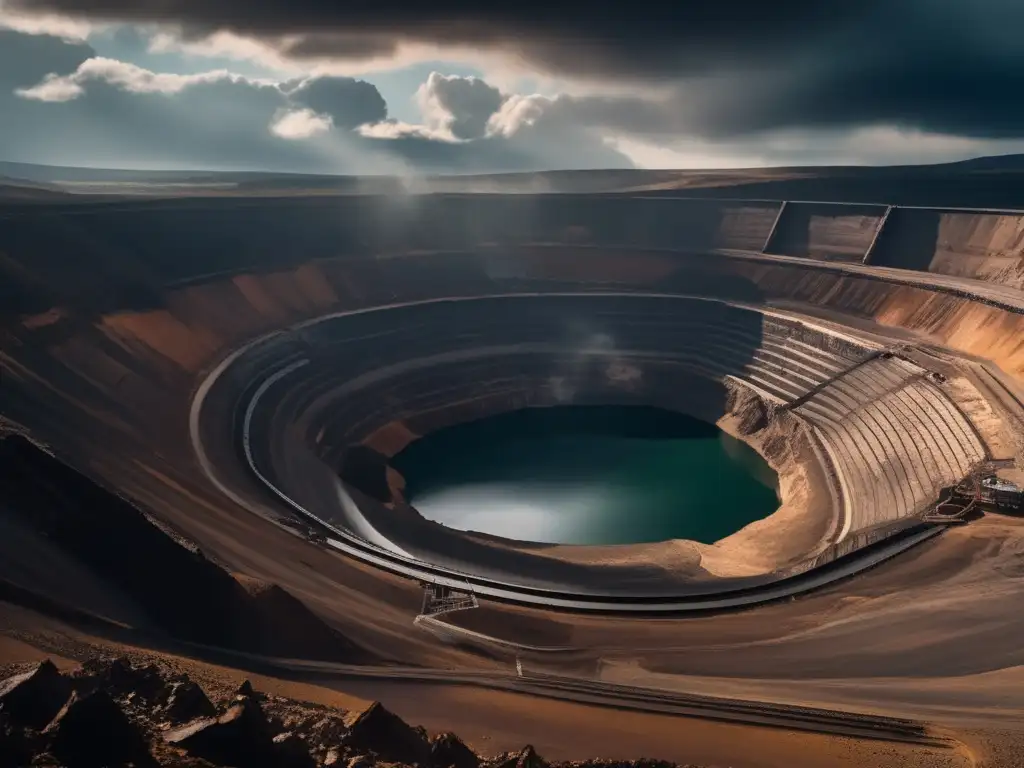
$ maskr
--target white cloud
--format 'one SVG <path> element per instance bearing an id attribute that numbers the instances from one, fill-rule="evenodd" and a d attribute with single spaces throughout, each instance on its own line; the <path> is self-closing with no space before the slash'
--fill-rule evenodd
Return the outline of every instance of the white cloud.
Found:
<path id="1" fill-rule="evenodd" d="M 627 160 L 579 131 L 530 131 L 508 138 L 487 133 L 487 118 L 505 95 L 482 80 L 434 77 L 443 92 L 444 127 L 388 119 L 387 103 L 377 87 L 366 81 L 334 76 L 251 78 L 220 69 L 192 74 L 152 70 L 134 63 L 98 56 L 88 43 L 73 43 L 48 35 L 31 35 L 6 30 L 0 31 L 0 94 L 0 144 L 9 158 L 30 162 L 146 168 L 238 169 L 304 172 L 382 173 L 523 171 L 555 167 L 622 167 Z M 462 137 L 453 137 L 452 126 L 457 126 Z"/>
<path id="2" fill-rule="evenodd" d="M 554 99 L 544 96 L 535 94 L 529 95 L 513 94 L 504 100 L 498 111 L 493 114 L 489 121 L 489 131 L 495 135 L 510 136 L 515 135 L 525 128 L 532 127 L 549 111 L 554 103 Z"/>
<path id="3" fill-rule="evenodd" d="M 30 99 L 61 102 L 77 98 L 84 92 L 83 86 L 90 82 L 102 82 L 132 93 L 156 93 L 168 95 L 178 93 L 191 86 L 207 83 L 222 82 L 248 82 L 254 85 L 276 85 L 271 81 L 256 80 L 233 74 L 225 70 L 216 70 L 195 74 L 183 75 L 171 73 L 157 73 L 127 62 L 101 57 L 92 57 L 81 64 L 73 73 L 66 75 L 49 74 L 36 86 L 17 90 L 18 95 Z"/>
<path id="4" fill-rule="evenodd" d="M 367 138 L 392 140 L 406 138 L 418 138 L 453 143 L 453 139 L 447 132 L 435 130 L 425 125 L 420 125 L 394 120 L 386 120 L 379 122 L 362 125 L 355 128 L 358 134 Z"/>
<path id="5" fill-rule="evenodd" d="M 443 75 L 435 71 L 430 73 L 427 80 L 417 89 L 415 97 L 426 125 L 433 130 L 450 138 L 465 140 L 486 136 L 489 119 L 500 107 L 505 98 L 501 91 L 480 78 Z"/>
<path id="6" fill-rule="evenodd" d="M 68 77 L 51 74 L 45 77 L 43 81 L 32 87 L 15 89 L 15 94 L 25 99 L 48 102 L 67 102 L 79 97 L 84 91 L 81 86 Z"/>
<path id="7" fill-rule="evenodd" d="M 262 40 L 240 36 L 228 31 L 219 31 L 198 40 L 183 40 L 179 33 L 165 29 L 154 34 L 150 39 L 147 47 L 150 53 L 162 54 L 175 53 L 198 57 L 224 59 L 254 63 L 271 70 L 292 74 L 304 73 L 310 69 L 284 57 L 270 44 Z"/>
<path id="8" fill-rule="evenodd" d="M 91 34 L 102 29 L 103 25 L 50 13 L 31 13 L 8 8 L 4 2 L 0 0 L 0 29 L 9 29 L 31 35 L 50 35 L 70 40 L 84 40 Z"/>
<path id="9" fill-rule="evenodd" d="M 280 138 L 290 140 L 302 140 L 329 131 L 332 126 L 332 118 L 328 115 L 317 114 L 312 109 L 303 109 L 282 111 L 275 116 L 270 125 L 270 130 L 272 134 Z"/>

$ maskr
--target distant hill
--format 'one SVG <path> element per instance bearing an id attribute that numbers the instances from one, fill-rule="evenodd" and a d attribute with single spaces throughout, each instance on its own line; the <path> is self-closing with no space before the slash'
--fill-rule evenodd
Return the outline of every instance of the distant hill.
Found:
<path id="1" fill-rule="evenodd" d="M 225 171 L 191 170 L 171 171 L 73 167 L 4 161 L 0 161 L 0 176 L 30 181 L 49 183 L 60 182 L 152 182 L 156 183 L 193 182 L 197 183 L 221 181 L 235 182 L 259 180 L 269 178 L 323 178 L 318 176 L 260 171 Z"/>
<path id="2" fill-rule="evenodd" d="M 430 193 L 620 193 L 690 197 L 724 197 L 773 200 L 810 200 L 905 205 L 992 208 L 1024 208 L 1024 154 L 976 158 L 943 164 L 888 166 L 818 166 L 707 170 L 595 170 L 409 177 L 317 175 L 244 171 L 151 171 L 81 168 L 0 162 L 0 197 L 9 200 L 36 200 L 68 193 L 73 202 L 132 197 L 230 197 Z"/>
<path id="3" fill-rule="evenodd" d="M 0 199 L 7 200 L 50 200 L 69 197 L 69 193 L 53 185 L 4 176 L 0 174 Z"/>
<path id="4" fill-rule="evenodd" d="M 935 168 L 953 168 L 961 170 L 991 172 L 1017 172 L 1024 171 L 1024 154 L 1013 154 L 1009 155 L 981 157 L 939 165 Z"/>

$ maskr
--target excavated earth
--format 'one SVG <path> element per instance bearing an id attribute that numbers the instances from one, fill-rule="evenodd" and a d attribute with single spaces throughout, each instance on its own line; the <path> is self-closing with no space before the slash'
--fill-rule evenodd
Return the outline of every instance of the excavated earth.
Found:
<path id="1" fill-rule="evenodd" d="M 352 524 L 323 490 L 339 479 L 377 533 L 418 555 L 461 567 L 476 560 L 521 578 L 669 592 L 694 585 L 758 584 L 911 523 L 982 459 L 1016 460 L 1021 450 L 1024 355 L 1022 217 L 1016 214 L 816 204 L 575 195 L 241 198 L 3 206 L 0 230 L 0 362 L 4 375 L 0 573 L 8 657 L 18 659 L 79 634 L 183 658 L 229 653 L 236 669 L 280 659 L 274 679 L 329 674 L 339 663 L 403 671 L 331 683 L 342 694 L 379 700 L 407 719 L 433 725 L 441 716 L 478 751 L 513 732 L 560 760 L 593 754 L 592 746 L 651 744 L 671 760 L 753 766 L 798 764 L 809 756 L 822 765 L 1013 765 L 1020 741 L 1021 651 L 1024 531 L 1019 518 L 988 512 L 856 577 L 797 598 L 747 611 L 686 618 L 587 616 L 491 603 L 446 617 L 448 643 L 412 624 L 423 599 L 418 585 L 311 542 L 240 458 L 239 427 L 258 387 L 290 353 L 312 359 L 303 376 L 267 390 L 251 413 L 256 462 L 294 499 L 340 525 Z M 439 530 L 402 501 L 401 479 L 386 462 L 418 434 L 489 413 L 568 401 L 658 404 L 701 417 L 753 446 L 779 475 L 780 510 L 711 546 L 682 541 L 632 547 L 552 547 Z M 560 702 L 523 692 L 500 694 L 472 681 L 514 674 L 516 658 L 529 674 L 916 719 L 950 740 L 942 749 L 732 724 L 661 722 L 654 713 L 621 713 L 621 729 L 593 695 Z M 154 756 L 163 760 L 156 716 L 110 696 Z M 13 735 L 56 756 L 58 730 L 47 723 Z M 322 763 L 334 745 L 295 733 Z M 695 751 L 685 754 L 671 734 L 686 731 Z M 408 682 L 410 667 L 442 675 Z M 252 721 L 245 704 L 225 724 Z M 545 724 L 559 723 L 559 738 L 544 737 Z M 504 759 L 532 766 L 530 753 Z"/>
<path id="2" fill-rule="evenodd" d="M 120 765 L 255 768 L 311 768 L 318 765 L 377 766 L 420 766 L 424 768 L 629 768 L 673 768 L 674 763 L 645 759 L 630 761 L 595 760 L 547 763 L 531 746 L 481 759 L 454 733 L 429 734 L 424 728 L 411 726 L 376 701 L 350 711 L 260 692 L 246 679 L 233 690 L 219 681 L 205 687 L 165 663 L 133 666 L 131 659 L 97 657 L 62 672 L 48 658 L 0 681 L 0 766 L 15 768 L 28 765 L 79 768 Z"/>

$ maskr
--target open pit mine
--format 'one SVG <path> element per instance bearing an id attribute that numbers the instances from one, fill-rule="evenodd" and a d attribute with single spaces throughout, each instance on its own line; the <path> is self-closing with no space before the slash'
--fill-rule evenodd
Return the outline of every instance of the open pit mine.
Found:
<path id="1" fill-rule="evenodd" d="M 125 642 L 199 656 L 216 648 L 220 664 L 253 664 L 360 694 L 374 678 L 382 700 L 415 722 L 469 717 L 445 686 L 529 697 L 555 723 L 572 701 L 634 710 L 716 719 L 714 729 L 749 728 L 749 749 L 723 734 L 679 742 L 653 724 L 645 742 L 611 736 L 597 746 L 718 764 L 783 766 L 808 749 L 825 765 L 985 765 L 983 728 L 1014 730 L 1024 701 L 1023 522 L 1019 462 L 1024 432 L 1024 215 L 1020 212 L 616 194 L 426 194 L 7 203 L 0 212 L 0 295 L 4 484 L 24 510 L 6 522 L 5 597 L 41 607 L 70 603 L 65 622 L 87 621 Z M 520 409 L 563 406 L 651 406 L 692 416 L 751 446 L 777 475 L 777 510 L 718 540 L 579 546 L 519 540 L 448 527 L 419 514 L 392 459 L 417 440 L 446 428 Z M 772 743 L 779 728 L 802 732 L 803 748 Z M 55 518 L 45 540 L 32 537 L 38 516 Z M 59 504 L 72 524 L 38 509 Z M 193 614 L 208 594 L 209 614 Z"/>

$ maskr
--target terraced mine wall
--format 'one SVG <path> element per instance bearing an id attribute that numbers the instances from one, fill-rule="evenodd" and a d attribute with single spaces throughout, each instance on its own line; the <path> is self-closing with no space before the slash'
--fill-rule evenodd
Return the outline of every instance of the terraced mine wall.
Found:
<path id="1" fill-rule="evenodd" d="M 860 248 L 873 251 L 869 263 L 920 267 L 898 243 L 930 216 L 939 233 L 960 234 L 927 267 L 952 273 L 960 266 L 989 270 L 984 276 L 1006 281 L 1021 262 L 1019 215 L 816 204 L 574 195 L 441 195 L 403 198 L 356 198 L 176 200 L 60 207 L 8 206 L 0 212 L 0 320 L 31 334 L 42 344 L 60 343 L 75 324 L 99 322 L 112 334 L 141 332 L 163 348 L 161 365 L 196 369 L 224 346 L 270 327 L 330 310 L 445 295 L 568 288 L 663 291 L 713 295 L 754 303 L 783 299 L 840 311 L 929 334 L 955 348 L 995 359 L 1011 374 L 1022 371 L 1021 329 L 1017 314 L 951 294 L 787 264 L 715 257 L 715 250 L 778 253 L 824 259 L 852 260 Z M 123 349 L 110 355 L 122 361 L 105 375 L 121 377 L 130 357 Z M 958 260 L 950 253 L 982 253 Z"/>
<path id="2" fill-rule="evenodd" d="M 1024 289 L 1024 215 L 1020 212 L 979 212 L 920 208 L 894 208 L 891 212 L 867 263 L 983 280 L 1007 285 L 1017 289 Z"/>
<path id="3" fill-rule="evenodd" d="M 863 261 L 885 222 L 887 210 L 886 206 L 862 205 L 842 205 L 831 203 L 788 203 L 782 203 L 775 226 L 763 249 L 765 253 L 858 263 Z"/>
<path id="4" fill-rule="evenodd" d="M 441 298 L 528 293 L 615 291 L 709 296 L 749 305 L 784 305 L 800 312 L 909 330 L 951 348 L 991 359 L 1024 382 L 1024 321 L 1019 313 L 961 295 L 839 271 L 840 264 L 761 260 L 760 249 L 799 251 L 792 238 L 804 222 L 816 232 L 799 255 L 826 258 L 828 247 L 851 253 L 851 243 L 864 243 L 874 214 L 885 229 L 894 212 L 810 207 L 730 201 L 699 202 L 662 199 L 650 208 L 643 199 L 553 197 L 472 199 L 446 197 L 380 201 L 353 199 L 174 202 L 6 212 L 0 232 L 4 281 L 2 357 L 6 415 L 62 440 L 129 446 L 140 483 L 155 471 L 147 453 L 151 434 L 162 435 L 160 473 L 179 486 L 199 481 L 185 427 L 195 380 L 231 349 L 261 334 L 333 312 Z M 841 458 L 837 474 L 849 488 L 874 489 L 854 526 L 874 525 L 886 509 L 909 515 L 943 482 L 975 458 L 979 447 L 943 402 L 926 410 L 934 426 L 909 422 L 913 399 L 934 400 L 932 385 L 889 367 L 821 387 L 859 359 L 827 344 L 772 329 L 767 322 L 743 362 L 710 355 L 690 364 L 696 375 L 738 375 L 778 405 L 795 404 L 809 421 L 835 415 L 853 393 L 871 393 L 888 407 L 857 416 L 887 429 L 891 439 L 859 442 L 864 455 L 851 454 L 840 435 L 820 431 Z M 932 428 L 944 443 L 902 439 Z M 902 395 L 885 401 L 887 391 L 898 384 Z M 906 452 L 915 446 L 928 453 L 917 458 Z M 873 466 L 888 472 L 884 484 Z"/>
<path id="5" fill-rule="evenodd" d="M 927 371 L 902 358 L 829 336 L 815 328 L 786 318 L 760 319 L 759 313 L 706 301 L 637 297 L 509 297 L 419 307 L 423 322 L 414 331 L 398 309 L 327 321 L 265 342 L 277 352 L 254 354 L 238 377 L 240 383 L 265 376 L 296 355 L 312 359 L 286 388 L 278 383 L 252 414 L 259 471 L 320 518 L 350 529 L 329 501 L 330 466 L 337 466 L 346 446 L 361 440 L 383 462 L 417 436 L 456 422 L 529 405 L 561 403 L 567 368 L 574 376 L 569 388 L 583 402 L 652 402 L 713 420 L 724 413 L 747 424 L 740 429 L 791 474 L 794 457 L 773 456 L 775 449 L 799 444 L 794 433 L 783 435 L 786 416 L 769 419 L 737 401 L 727 402 L 719 382 L 725 378 L 755 389 L 776 408 L 795 411 L 825 449 L 847 505 L 843 541 L 803 560 L 828 534 L 828 495 L 797 500 L 805 506 L 801 525 L 796 529 L 772 518 L 737 535 L 740 543 L 755 538 L 764 571 L 800 572 L 917 526 L 912 515 L 927 506 L 942 488 L 958 480 L 985 451 L 967 420 Z M 460 570 L 481 562 L 495 579 L 514 574 L 537 587 L 556 569 L 563 583 L 610 581 L 603 589 L 659 589 L 665 587 L 664 575 L 622 566 L 609 567 L 599 577 L 578 565 L 552 564 L 530 551 L 471 537 L 455 542 L 449 532 L 402 508 L 401 499 L 383 497 L 357 480 L 350 491 L 378 534 L 429 561 Z M 523 330 L 509 330 L 499 305 L 527 302 L 555 307 L 605 303 L 622 318 L 613 333 L 621 348 L 595 350 L 590 366 L 573 359 L 572 351 L 538 339 L 558 339 L 558 328 L 536 323 L 536 309 L 520 315 L 530 320 Z M 384 325 L 393 324 L 388 351 L 359 348 L 360 342 L 381 336 L 365 324 L 375 314 Z M 672 571 L 684 580 L 699 576 L 709 554 L 681 563 L 680 553 L 672 553 Z M 741 575 L 723 564 L 737 544 L 727 539 L 719 545 L 716 575 Z M 443 330 L 471 325 L 473 341 L 462 341 Z M 656 335 L 642 316 L 672 318 Z M 502 333 L 523 341 L 517 350 L 498 343 Z M 446 354 L 478 344 L 483 355 Z M 820 494 L 829 483 L 816 477 L 810 486 Z M 473 323 L 460 323 L 452 312 L 473 314 Z M 417 335 L 415 350 L 402 337 Z M 382 509 L 381 502 L 399 502 L 394 509 Z M 748 549 L 743 564 L 756 567 Z M 658 305 L 676 304 L 667 315 Z M 323 463 L 310 453 L 314 443 Z"/>
<path id="6" fill-rule="evenodd" d="M 803 322 L 709 301 L 651 297 L 559 296 L 540 295 L 418 305 L 327 320 L 268 342 L 277 353 L 247 355 L 240 381 L 258 380 L 270 366 L 295 356 L 314 358 L 280 405 L 268 409 L 278 424 L 288 424 L 302 445 L 314 446 L 330 466 L 343 466 L 347 447 L 361 443 L 380 459 L 372 488 L 360 484 L 362 491 L 387 502 L 375 489 L 383 487 L 385 461 L 419 436 L 448 425 L 516 408 L 565 402 L 656 404 L 713 422 L 733 411 L 724 382 L 730 379 L 754 390 L 774 408 L 791 410 L 814 429 L 815 438 L 825 449 L 845 502 L 849 530 L 857 531 L 921 512 L 945 487 L 961 479 L 986 454 L 983 442 L 940 384 L 924 368 L 871 345 L 838 338 Z M 565 317 L 586 325 L 608 343 L 566 333 Z M 256 443 L 280 444 L 285 436 L 263 425 Z M 379 348 L 374 339 L 388 338 L 388 349 Z M 291 468 L 284 462 L 278 472 L 286 477 Z"/>
<path id="7" fill-rule="evenodd" d="M 79 398 L 116 386 L 126 402 L 151 415 L 160 399 L 146 376 L 155 376 L 163 387 L 177 387 L 232 346 L 262 332 L 328 312 L 437 297 L 566 290 L 654 291 L 715 296 L 753 304 L 782 301 L 918 332 L 961 351 L 992 359 L 1013 376 L 1024 377 L 1024 323 L 1017 313 L 960 295 L 796 264 L 723 257 L 701 248 L 681 250 L 688 243 L 768 242 L 773 228 L 784 227 L 774 240 L 779 250 L 794 250 L 777 205 L 725 201 L 643 200 L 610 197 L 589 201 L 581 196 L 482 196 L 479 200 L 443 195 L 437 198 L 374 202 L 360 199 L 170 201 L 58 209 L 8 208 L 0 221 L 0 318 L 8 334 L 2 349 L 14 360 L 30 358 L 40 349 L 58 351 L 63 363 L 85 378 Z M 816 226 L 815 250 L 830 242 L 851 242 L 828 232 L 867 234 L 866 211 L 856 208 Z M 669 222 L 648 232 L 647 241 L 674 247 L 673 251 L 614 244 L 629 241 L 624 230 L 646 231 L 645 210 Z M 672 211 L 700 211 L 698 237 L 689 218 L 678 226 L 671 221 Z M 438 244 L 442 235 L 465 250 L 431 250 L 412 246 Z M 635 212 L 635 219 L 605 225 L 614 210 Z M 602 245 L 588 227 L 601 224 L 612 244 Z M 501 242 L 500 237 L 542 241 L 520 244 Z M 139 375 L 139 359 L 147 361 L 150 373 Z M 789 203 L 790 217 L 799 214 L 799 204 Z M 385 213 L 398 209 L 390 229 Z M 605 207 L 594 214 L 583 203 Z M 806 215 L 820 218 L 820 205 Z M 416 242 L 398 247 L 405 236 Z"/>
<path id="8" fill-rule="evenodd" d="M 559 244 L 629 250 L 744 251 L 912 269 L 1024 287 L 1024 214 L 825 203 L 720 200 L 616 195 L 433 195 L 425 196 L 247 199 L 167 200 L 63 206 L 9 205 L 0 209 L 0 313 L 6 317 L 40 313 L 56 305 L 73 305 L 96 313 L 159 306 L 168 286 L 205 280 L 211 275 L 274 270 L 322 260 L 379 258 L 388 255 L 544 244 Z M 639 256 L 629 256 L 641 270 L 645 267 Z"/>

